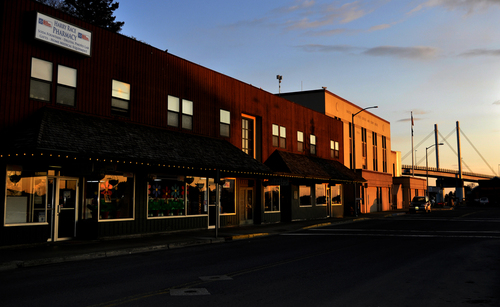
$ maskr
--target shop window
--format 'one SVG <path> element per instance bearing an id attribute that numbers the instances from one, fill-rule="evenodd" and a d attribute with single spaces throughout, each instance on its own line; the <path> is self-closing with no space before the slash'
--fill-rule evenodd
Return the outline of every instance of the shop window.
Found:
<path id="1" fill-rule="evenodd" d="M 310 137 L 310 152 L 312 155 L 316 155 L 316 136 L 311 134 Z"/>
<path id="2" fill-rule="evenodd" d="M 11 171 L 7 170 L 6 191 L 5 224 L 12 224 L 17 225 L 39 223 L 47 223 L 47 177 L 43 176 L 33 176 L 33 174 L 26 174 L 21 171 Z"/>
<path id="3" fill-rule="evenodd" d="M 315 187 L 315 204 L 319 206 L 326 206 L 327 202 L 327 185 L 325 184 L 316 184 Z"/>
<path id="4" fill-rule="evenodd" d="M 230 112 L 226 110 L 220 109 L 220 136 L 225 137 L 230 137 Z"/>
<path id="5" fill-rule="evenodd" d="M 77 70 L 75 69 L 60 65 L 58 65 L 57 85 L 56 96 L 56 103 L 66 105 L 75 106 L 76 95 L 77 77 Z"/>
<path id="6" fill-rule="evenodd" d="M 186 215 L 186 208 L 185 204 L 186 188 L 183 178 L 178 179 L 174 178 L 162 179 L 158 178 L 148 182 L 148 217 L 177 216 L 181 216 Z"/>
<path id="7" fill-rule="evenodd" d="M 342 203 L 342 185 L 340 184 L 335 184 L 337 185 L 333 185 L 330 187 L 331 203 L 333 205 L 341 205 Z"/>
<path id="8" fill-rule="evenodd" d="M 312 196 L 311 193 L 311 187 L 309 186 L 301 186 L 303 185 L 299 186 L 299 192 L 300 206 L 311 206 L 312 202 L 311 201 Z"/>
<path id="9" fill-rule="evenodd" d="M 42 60 L 36 58 L 32 58 L 31 72 L 30 87 L 30 98 L 45 101 L 51 101 L 51 90 L 52 80 L 53 64 L 50 62 Z"/>
<path id="10" fill-rule="evenodd" d="M 179 102 L 179 98 L 172 96 L 168 95 L 168 108 L 167 125 L 170 126 L 175 127 L 179 127 L 179 115 L 180 109 Z"/>
<path id="11" fill-rule="evenodd" d="M 192 130 L 193 128 L 193 102 L 189 100 L 183 99 L 182 102 L 182 128 L 188 130 Z"/>
<path id="12" fill-rule="evenodd" d="M 235 205 L 235 179 L 228 179 L 222 178 L 223 182 L 220 187 L 220 214 L 234 214 L 236 206 Z M 209 178 L 208 183 L 208 196 L 210 205 L 216 205 L 216 186 L 215 182 L 213 178 Z"/>
<path id="13" fill-rule="evenodd" d="M 130 84 L 122 82 L 116 80 L 112 80 L 112 114 L 119 115 L 128 116 L 130 111 L 130 88 L 131 90 Z"/>
<path id="14" fill-rule="evenodd" d="M 297 151 L 299 152 L 303 152 L 304 150 L 304 141 L 303 132 L 299 131 L 297 131 Z"/>
<path id="15" fill-rule="evenodd" d="M 279 212 L 280 210 L 280 186 L 266 186 L 264 188 L 265 202 L 265 206 L 264 211 L 267 212 Z"/>
<path id="16" fill-rule="evenodd" d="M 134 178 L 123 176 L 123 174 L 117 175 L 111 175 L 107 174 L 103 179 L 99 180 L 98 191 L 95 190 L 97 206 L 95 205 L 87 206 L 87 208 L 94 212 L 99 212 L 99 220 L 130 219 L 134 217 Z M 94 189 L 96 185 L 89 181 L 87 184 L 86 195 L 91 195 L 93 187 Z M 87 199 L 87 203 L 89 203 L 89 199 Z"/>

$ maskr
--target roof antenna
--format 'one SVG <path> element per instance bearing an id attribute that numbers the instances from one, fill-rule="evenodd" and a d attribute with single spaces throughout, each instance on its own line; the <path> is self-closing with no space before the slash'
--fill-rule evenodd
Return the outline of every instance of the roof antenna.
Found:
<path id="1" fill-rule="evenodd" d="M 280 75 L 278 75 L 276 76 L 279 82 L 279 95 L 281 91 L 281 84 L 282 76 Z"/>

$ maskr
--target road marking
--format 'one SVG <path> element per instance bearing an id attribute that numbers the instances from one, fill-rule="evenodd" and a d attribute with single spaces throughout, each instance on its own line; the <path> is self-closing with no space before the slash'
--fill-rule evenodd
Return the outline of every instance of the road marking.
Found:
<path id="1" fill-rule="evenodd" d="M 317 233 L 309 232 L 307 233 L 285 233 L 280 235 L 287 236 L 359 236 L 382 237 L 411 237 L 434 238 L 469 238 L 492 239 L 500 239 L 500 233 L 498 236 L 486 235 L 468 235 L 446 234 L 428 234 L 424 233 L 420 234 L 413 234 L 391 233 L 330 233 Z"/>
<path id="2" fill-rule="evenodd" d="M 182 289 L 171 289 L 170 291 L 170 295 L 173 296 L 195 296 L 206 295 L 210 295 L 209 291 L 205 288 L 186 288 Z"/>

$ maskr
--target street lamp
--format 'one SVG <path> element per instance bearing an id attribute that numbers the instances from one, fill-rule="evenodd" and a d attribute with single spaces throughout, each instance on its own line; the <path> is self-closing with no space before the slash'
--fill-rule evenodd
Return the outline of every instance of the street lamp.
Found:
<path id="1" fill-rule="evenodd" d="M 445 145 L 442 143 L 438 143 L 440 144 L 434 144 L 428 147 L 426 147 L 426 194 L 428 199 L 429 197 L 429 193 L 428 176 L 428 155 L 427 153 L 428 149 L 433 147 L 437 145 Z"/>
<path id="2" fill-rule="evenodd" d="M 369 109 L 378 108 L 378 106 L 370 106 L 372 107 L 367 107 L 361 110 L 356 113 L 352 114 L 351 128 L 352 132 L 351 131 L 352 136 L 351 149 L 352 157 L 351 165 L 354 172 L 355 174 L 356 172 L 356 168 L 355 147 L 355 132 L 354 117 L 360 113 L 364 111 Z M 358 216 L 357 202 L 356 183 L 355 181 L 354 184 L 354 211 L 356 216 Z"/>

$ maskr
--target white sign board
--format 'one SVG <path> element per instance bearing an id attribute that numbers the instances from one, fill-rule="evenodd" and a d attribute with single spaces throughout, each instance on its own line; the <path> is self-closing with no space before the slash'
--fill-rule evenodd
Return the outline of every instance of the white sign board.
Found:
<path id="1" fill-rule="evenodd" d="M 76 27 L 73 25 L 46 15 L 37 12 L 35 38 L 58 46 L 64 48 L 89 56 L 91 55 L 91 50 L 92 32 Z"/>

